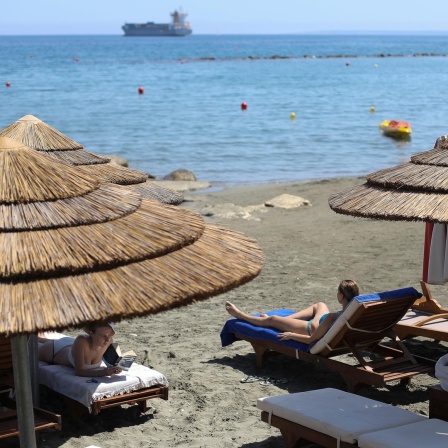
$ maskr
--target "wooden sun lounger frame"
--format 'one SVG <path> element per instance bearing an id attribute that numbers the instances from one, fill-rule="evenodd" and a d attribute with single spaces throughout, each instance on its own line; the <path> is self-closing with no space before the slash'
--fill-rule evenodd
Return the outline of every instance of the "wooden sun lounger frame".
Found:
<path id="1" fill-rule="evenodd" d="M 402 339 L 419 336 L 425 337 L 439 341 L 448 341 L 448 331 L 442 331 L 428 327 L 426 324 L 442 318 L 448 319 L 448 310 L 443 308 L 433 297 L 428 285 L 422 281 L 421 282 L 423 297 L 415 301 L 411 308 L 415 311 L 418 312 L 428 313 L 428 315 L 424 316 L 417 322 L 412 325 L 401 325 L 399 322 L 395 325 L 394 330 L 398 336 Z"/>
<path id="2" fill-rule="evenodd" d="M 434 314 L 443 314 L 448 313 L 448 309 L 443 308 L 434 298 L 429 288 L 428 284 L 423 281 L 420 281 L 421 286 L 423 295 L 421 298 L 416 300 L 411 307 L 412 309 Z"/>
<path id="3" fill-rule="evenodd" d="M 345 324 L 338 333 L 331 341 L 331 346 L 326 348 L 317 354 L 302 351 L 271 341 L 249 337 L 241 334 L 234 335 L 239 339 L 245 340 L 251 344 L 255 352 L 257 367 L 262 368 L 263 360 L 268 356 L 280 353 L 313 364 L 322 364 L 339 373 L 345 381 L 349 391 L 355 391 L 361 387 L 368 385 L 376 387 L 384 387 L 387 383 L 397 380 L 409 383 L 412 377 L 419 374 L 434 372 L 435 361 L 412 355 L 393 331 L 392 328 L 414 301 L 415 297 L 407 296 L 401 298 L 385 301 L 364 302 L 353 314 L 348 321 L 351 329 Z M 351 365 L 331 358 L 347 353 L 352 353 L 358 361 L 358 365 Z M 381 356 L 380 360 L 367 361 L 362 353 L 366 350 Z M 391 347 L 380 342 L 385 338 L 391 338 Z"/>
<path id="4" fill-rule="evenodd" d="M 154 387 L 140 389 L 136 391 L 114 396 L 93 401 L 91 407 L 92 408 L 91 415 L 98 415 L 103 410 L 122 405 L 130 405 L 137 404 L 141 412 L 145 412 L 151 407 L 147 404 L 149 399 L 160 398 L 164 400 L 168 400 L 168 386 L 152 386 Z M 88 408 L 81 403 L 45 386 L 40 387 L 45 387 L 63 398 L 68 408 L 71 418 L 75 419 L 84 414 L 88 414 L 89 412 Z"/>
<path id="5" fill-rule="evenodd" d="M 9 391 L 14 388 L 13 367 L 12 358 L 11 343 L 9 339 L 4 337 L 0 337 L 0 390 L 0 405 L 10 410 L 0 412 L 0 439 L 18 436 L 19 432 L 15 401 L 9 398 Z M 44 429 L 52 428 L 56 430 L 61 430 L 61 416 L 35 407 L 34 410 L 34 424 L 36 433 Z"/>

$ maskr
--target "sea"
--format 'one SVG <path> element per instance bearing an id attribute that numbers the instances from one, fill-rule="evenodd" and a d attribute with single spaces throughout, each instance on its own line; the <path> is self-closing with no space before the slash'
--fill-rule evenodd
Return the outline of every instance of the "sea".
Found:
<path id="1" fill-rule="evenodd" d="M 130 167 L 144 171 L 160 179 L 176 169 L 189 169 L 200 180 L 211 182 L 214 186 L 314 180 L 350 176 L 360 176 L 407 161 L 411 155 L 432 148 L 437 138 L 448 133 L 448 35 L 341 35 L 194 35 L 186 37 L 125 37 L 119 34 L 110 36 L 0 36 L 0 129 L 30 113 L 83 145 L 86 150 L 96 153 L 118 155 L 128 160 Z M 382 135 L 377 125 L 385 119 L 407 120 L 414 130 L 410 139 L 398 141 Z"/>

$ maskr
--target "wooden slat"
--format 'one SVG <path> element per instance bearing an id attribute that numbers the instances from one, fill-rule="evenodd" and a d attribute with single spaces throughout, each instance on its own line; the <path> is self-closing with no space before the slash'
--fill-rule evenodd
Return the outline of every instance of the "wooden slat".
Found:
<path id="1" fill-rule="evenodd" d="M 0 337 L 0 386 L 7 386 L 13 388 L 14 384 L 12 358 L 12 351 L 10 338 Z M 34 408 L 34 417 L 35 431 L 38 431 L 49 428 L 53 428 L 57 430 L 61 430 L 61 416 L 38 408 Z M 17 415 L 15 410 L 0 412 L 0 439 L 17 436 L 19 435 Z M 2 404 L 8 403 L 7 407 L 15 407 L 15 402 L 6 396 L 1 398 Z"/>
<path id="2" fill-rule="evenodd" d="M 61 415 L 50 413 L 41 409 L 35 408 L 34 413 L 35 431 L 40 431 L 44 429 L 53 428 L 56 430 L 61 430 Z M 19 435 L 19 430 L 16 412 L 11 410 L 12 411 L 0 412 L 0 439 L 17 436 Z"/>
<path id="3" fill-rule="evenodd" d="M 142 389 L 124 394 L 102 399 L 101 400 L 97 400 L 92 403 L 92 413 L 96 415 L 102 410 L 117 406 L 120 406 L 124 404 L 133 404 L 142 402 L 148 399 L 157 398 L 168 399 L 168 387 L 162 386 L 157 386 L 149 388 Z"/>

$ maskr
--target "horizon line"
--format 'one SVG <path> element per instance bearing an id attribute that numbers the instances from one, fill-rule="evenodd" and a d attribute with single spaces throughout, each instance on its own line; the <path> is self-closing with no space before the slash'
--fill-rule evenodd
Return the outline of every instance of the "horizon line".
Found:
<path id="1" fill-rule="evenodd" d="M 448 35 L 448 30 L 439 30 L 435 31 L 423 30 L 401 31 L 387 30 L 371 30 L 367 31 L 347 30 L 335 30 L 331 31 L 312 31 L 292 33 L 238 33 L 240 32 L 224 33 L 219 32 L 213 33 L 201 33 L 196 32 L 189 36 L 181 36 L 189 38 L 196 36 L 292 36 L 315 35 L 381 35 L 385 36 L 390 35 L 412 35 L 416 34 L 421 35 Z M 64 33 L 12 34 L 4 34 L 0 33 L 0 37 L 14 37 L 65 36 L 112 36 L 135 37 L 179 37 L 177 36 L 126 36 L 121 33 L 106 34 L 100 33 L 72 33 L 68 34 Z"/>

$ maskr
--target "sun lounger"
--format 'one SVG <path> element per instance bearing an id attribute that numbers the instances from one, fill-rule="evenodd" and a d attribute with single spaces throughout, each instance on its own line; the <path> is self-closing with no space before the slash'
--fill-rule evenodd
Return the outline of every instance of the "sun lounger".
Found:
<path id="1" fill-rule="evenodd" d="M 11 397 L 13 391 L 15 387 L 13 375 L 13 368 L 11 344 L 10 339 L 4 337 L 0 337 L 0 439 L 18 436 L 19 432 L 18 422 L 15 402 Z M 51 428 L 57 430 L 61 430 L 61 416 L 36 407 L 33 409 L 34 419 L 34 426 L 37 436 L 39 431 Z"/>
<path id="2" fill-rule="evenodd" d="M 405 314 L 405 316 L 394 326 L 394 330 L 398 336 L 402 339 L 419 336 L 429 338 L 438 341 L 448 341 L 448 313 L 442 314 L 432 314 L 412 309 Z"/>
<path id="3" fill-rule="evenodd" d="M 129 370 L 110 377 L 100 377 L 92 378 L 76 376 L 74 368 L 58 365 L 48 364 L 39 360 L 39 383 L 62 395 L 68 404 L 72 415 L 74 416 L 84 412 L 89 412 L 95 415 L 104 409 L 125 404 L 138 404 L 142 413 L 148 409 L 148 400 L 154 398 L 168 399 L 168 382 L 166 377 L 159 372 L 134 362 Z M 50 336 L 54 338 L 65 336 L 57 333 Z"/>
<path id="4" fill-rule="evenodd" d="M 438 302 L 433 296 L 431 292 L 428 284 L 423 281 L 419 281 L 422 289 L 423 296 L 417 299 L 412 305 L 412 309 L 425 312 L 425 313 L 438 314 L 444 314 L 448 313 L 448 309 L 442 307 Z"/>
<path id="5" fill-rule="evenodd" d="M 415 375 L 434 372 L 434 362 L 423 358 L 413 356 L 402 343 L 391 329 L 400 320 L 415 300 L 422 295 L 413 288 L 405 288 L 399 290 L 360 296 L 353 299 L 323 338 L 311 346 L 293 341 L 278 341 L 278 331 L 273 329 L 258 327 L 238 319 L 231 319 L 226 322 L 221 333 L 222 346 L 224 347 L 238 340 L 245 340 L 251 343 L 256 354 L 257 366 L 261 368 L 264 357 L 275 353 L 279 353 L 314 364 L 320 363 L 337 372 L 343 377 L 349 390 L 354 390 L 363 385 L 382 387 L 386 384 L 395 380 L 408 381 Z M 351 352 L 359 363 L 355 365 L 348 364 L 335 357 Z M 290 310 L 274 310 L 266 314 L 288 315 L 294 312 Z M 383 339 L 390 339 L 387 346 Z M 365 358 L 370 352 L 371 358 Z"/>
<path id="6" fill-rule="evenodd" d="M 311 391 L 271 397 L 261 398 L 257 401 L 257 406 L 261 411 L 261 420 L 279 429 L 284 437 L 286 448 L 292 448 L 303 442 L 312 442 L 324 447 L 339 447 L 344 448 L 357 446 L 366 448 L 420 446 L 446 446 L 448 427 L 448 423 L 440 420 L 430 420 L 423 416 L 401 408 L 332 388 L 326 388 Z M 414 443 L 415 437 L 421 437 L 424 433 L 427 438 L 422 444 Z M 445 433 L 445 438 L 439 436 L 434 429 Z M 433 440 L 442 444 L 436 445 L 430 445 Z M 390 441 L 394 444 L 387 445 Z"/>
<path id="7" fill-rule="evenodd" d="M 361 435 L 359 438 L 358 445 L 361 448 L 394 448 L 413 447 L 436 448 L 440 448 L 448 446 L 448 422 L 437 419 L 427 419 L 423 421 L 403 426 Z"/>
<path id="8" fill-rule="evenodd" d="M 412 307 L 398 323 L 394 326 L 394 330 L 398 336 L 402 339 L 419 336 L 425 337 L 439 341 L 448 341 L 448 311 L 442 308 L 438 302 L 433 298 L 428 286 L 425 282 L 421 282 L 424 297 L 415 301 Z"/>

